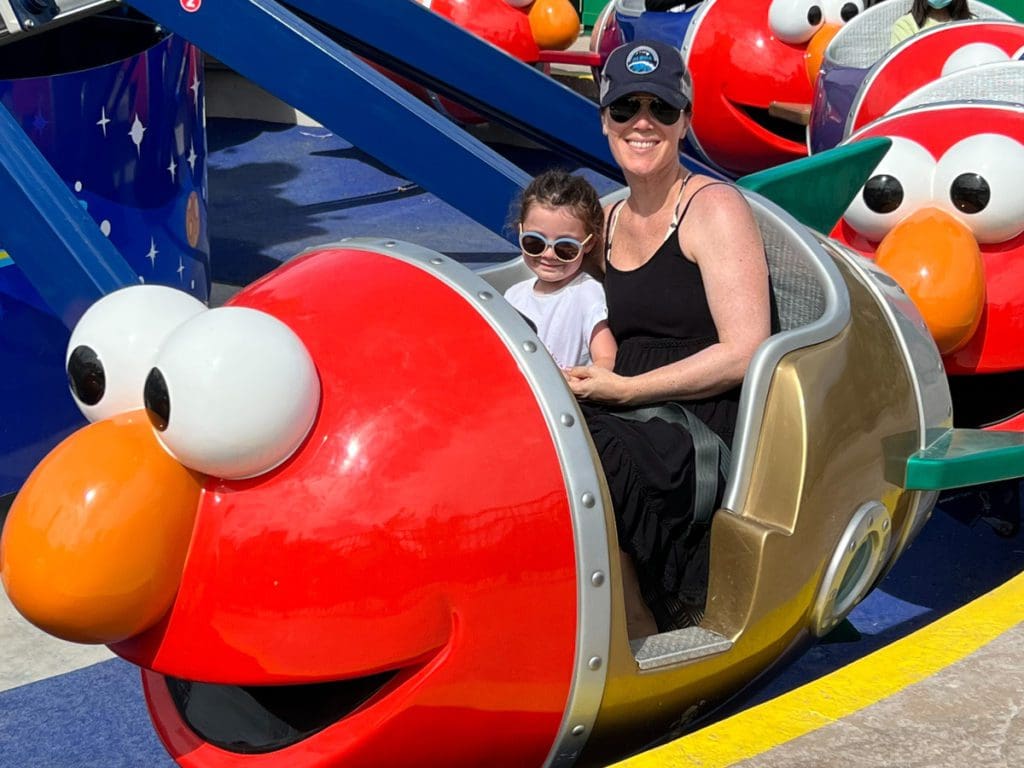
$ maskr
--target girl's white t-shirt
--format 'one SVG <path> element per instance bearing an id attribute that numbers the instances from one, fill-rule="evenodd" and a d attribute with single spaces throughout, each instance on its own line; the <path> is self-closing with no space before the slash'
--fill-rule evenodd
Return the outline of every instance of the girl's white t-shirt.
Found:
<path id="1" fill-rule="evenodd" d="M 603 285 L 582 270 L 566 285 L 551 294 L 541 294 L 534 291 L 537 278 L 531 278 L 511 286 L 505 293 L 505 299 L 537 326 L 537 334 L 560 368 L 569 368 L 578 365 L 588 365 L 592 362 L 589 346 L 594 328 L 608 316 Z"/>

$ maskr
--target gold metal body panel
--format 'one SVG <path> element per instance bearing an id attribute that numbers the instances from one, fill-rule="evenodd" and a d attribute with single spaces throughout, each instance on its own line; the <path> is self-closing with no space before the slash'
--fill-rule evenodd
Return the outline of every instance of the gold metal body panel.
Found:
<path id="1" fill-rule="evenodd" d="M 893 529 L 889 551 L 900 541 L 914 495 L 886 481 L 883 442 L 891 447 L 893 436 L 920 432 L 915 390 L 897 339 L 874 295 L 839 262 L 850 295 L 851 321 L 837 336 L 825 342 L 788 353 L 773 372 L 749 490 L 739 510 L 719 510 L 712 524 L 709 598 L 703 626 L 734 641 L 730 651 L 641 673 L 629 647 L 621 588 L 613 556 L 612 631 L 607 685 L 598 717 L 581 759 L 583 765 L 602 764 L 680 730 L 756 678 L 761 672 L 810 642 L 810 616 L 827 566 L 854 512 L 865 502 L 880 500 L 890 512 Z"/>

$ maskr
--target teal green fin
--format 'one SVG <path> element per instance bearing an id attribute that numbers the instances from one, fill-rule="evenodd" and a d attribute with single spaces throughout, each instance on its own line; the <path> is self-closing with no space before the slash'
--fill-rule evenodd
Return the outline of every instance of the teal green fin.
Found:
<path id="1" fill-rule="evenodd" d="M 918 490 L 940 490 L 1024 477 L 1024 433 L 963 429 L 952 429 L 945 432 L 925 449 L 916 452 L 907 461 L 904 488 Z"/>
<path id="2" fill-rule="evenodd" d="M 1024 0 L 985 0 L 986 4 L 1003 12 L 1012 17 L 1015 21 L 1020 21 L 1024 20 Z"/>
<path id="3" fill-rule="evenodd" d="M 881 137 L 859 141 L 739 178 L 737 184 L 758 193 L 779 205 L 807 227 L 827 235 L 833 228 L 888 150 L 892 140 Z"/>

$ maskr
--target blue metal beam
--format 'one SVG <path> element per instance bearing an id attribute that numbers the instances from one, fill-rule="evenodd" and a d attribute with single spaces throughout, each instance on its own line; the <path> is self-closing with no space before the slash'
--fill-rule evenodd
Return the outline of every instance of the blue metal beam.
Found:
<path id="1" fill-rule="evenodd" d="M 623 178 L 602 132 L 596 105 L 555 80 L 415 2 L 401 0 L 284 0 L 287 5 L 331 27 L 331 35 L 351 51 L 456 101 L 526 137 L 611 178 Z"/>
<path id="2" fill-rule="evenodd" d="M 191 13 L 182 10 L 182 3 L 159 0 L 127 0 L 128 4 L 199 46 L 242 75 L 307 114 L 408 179 L 420 185 L 496 233 L 512 238 L 505 225 L 510 203 L 531 179 L 526 173 L 465 132 L 304 21 L 271 0 L 210 0 Z"/>
<path id="3" fill-rule="evenodd" d="M 0 244 L 50 308 L 71 329 L 88 306 L 104 295 L 120 287 L 138 282 L 138 277 L 26 135 L 6 108 L 0 108 Z"/>

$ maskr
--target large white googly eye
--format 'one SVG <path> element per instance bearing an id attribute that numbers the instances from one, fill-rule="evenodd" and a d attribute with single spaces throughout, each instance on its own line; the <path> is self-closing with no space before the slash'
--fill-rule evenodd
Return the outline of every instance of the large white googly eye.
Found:
<path id="1" fill-rule="evenodd" d="M 942 68 L 941 76 L 945 76 L 955 72 L 986 64 L 1010 61 L 1010 56 L 1000 48 L 990 43 L 977 42 L 964 45 L 952 53 L 946 60 Z"/>
<path id="2" fill-rule="evenodd" d="M 769 7 L 768 18 L 770 30 L 778 39 L 786 43 L 795 44 L 807 42 L 824 23 L 825 19 L 823 0 L 772 0 Z"/>
<path id="3" fill-rule="evenodd" d="M 864 0 L 824 0 L 822 4 L 826 22 L 841 25 L 846 23 L 864 11 Z"/>
<path id="4" fill-rule="evenodd" d="M 892 145 L 845 213 L 844 218 L 850 226 L 871 241 L 878 242 L 901 220 L 931 200 L 932 181 L 936 163 L 931 153 L 918 143 L 901 137 L 891 137 Z"/>
<path id="5" fill-rule="evenodd" d="M 320 399 L 320 385 L 314 363 L 301 340 L 286 324 L 261 311 L 242 307 L 226 307 L 210 310 L 179 327 L 164 343 L 145 382 L 145 403 L 161 443 L 177 460 L 191 469 L 221 478 L 239 479 L 263 474 L 287 460 L 302 443 L 314 422 Z"/>
<path id="6" fill-rule="evenodd" d="M 1010 239 L 1024 231 L 1024 196 L 1020 191 L 1021 181 L 1024 177 L 1024 145 L 1004 134 L 984 133 L 971 136 L 953 145 L 939 161 L 934 182 L 934 196 L 939 205 L 968 225 L 979 243 L 999 243 Z"/>
<path id="7" fill-rule="evenodd" d="M 159 348 L 172 331 L 192 317 L 208 310 L 203 303 L 183 291 L 159 285 L 136 285 L 115 291 L 101 298 L 84 313 L 71 334 L 65 360 L 69 383 L 76 404 L 87 419 L 94 422 L 143 407 L 143 384 Z"/>

